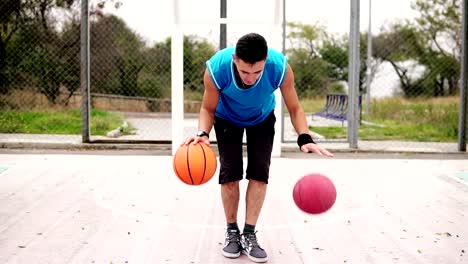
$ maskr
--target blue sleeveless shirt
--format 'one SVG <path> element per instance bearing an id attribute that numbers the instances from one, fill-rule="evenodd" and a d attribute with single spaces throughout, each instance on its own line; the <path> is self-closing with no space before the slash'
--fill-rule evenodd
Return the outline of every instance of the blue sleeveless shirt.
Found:
<path id="1" fill-rule="evenodd" d="M 229 47 L 219 51 L 205 63 L 212 81 L 220 93 L 218 102 L 215 113 L 216 116 L 229 121 L 240 127 L 244 127 L 254 125 L 261 122 L 274 110 L 276 103 L 274 92 L 283 84 L 287 70 L 287 57 L 273 49 L 268 48 L 268 54 L 263 72 L 254 85 L 246 89 L 240 88 L 235 81 L 235 67 L 232 56 L 235 52 L 235 47 Z"/>

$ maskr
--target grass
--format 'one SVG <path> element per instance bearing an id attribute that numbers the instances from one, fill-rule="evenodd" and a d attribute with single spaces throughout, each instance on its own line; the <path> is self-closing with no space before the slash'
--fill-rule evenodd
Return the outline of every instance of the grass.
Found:
<path id="1" fill-rule="evenodd" d="M 363 120 L 382 125 L 383 127 L 360 125 L 359 130 L 359 138 L 365 140 L 396 140 L 430 142 L 456 142 L 458 138 L 458 124 L 459 98 L 455 97 L 427 99 L 407 99 L 395 98 L 372 100 L 369 117 L 363 114 Z M 0 110 L 0 133 L 25 133 L 42 134 L 46 133 L 57 134 L 81 134 L 81 114 L 79 110 L 61 110 L 23 111 Z M 96 135 L 104 135 L 109 131 L 121 126 L 123 122 L 123 116 L 116 113 L 97 110 L 93 110 L 91 114 L 91 134 Z M 347 130 L 340 125 L 333 127 L 314 127 L 312 122 L 312 130 L 328 139 L 342 139 L 347 137 Z M 301 99 L 301 104 L 305 112 L 309 113 L 318 112 L 325 104 L 325 98 L 317 99 Z M 133 128 L 129 127 L 122 134 L 129 134 Z M 194 94 L 190 94 L 186 97 L 193 99 Z"/>
<path id="2" fill-rule="evenodd" d="M 81 134 L 82 124 L 81 113 L 79 110 L 37 111 L 23 111 L 1 110 L 0 113 L 0 133 L 6 133 L 55 134 Z M 96 135 L 104 135 L 109 131 L 121 126 L 123 122 L 123 118 L 120 114 L 97 110 L 93 110 L 91 114 L 91 134 Z"/>
<path id="3" fill-rule="evenodd" d="M 456 142 L 458 137 L 458 122 L 459 100 L 456 96 L 448 98 L 416 99 L 392 98 L 375 100 L 371 101 L 369 117 L 363 114 L 363 120 L 385 126 L 383 127 L 361 125 L 359 128 L 359 138 L 366 140 L 398 140 L 428 142 Z M 316 127 L 310 128 L 315 132 L 325 136 L 328 139 L 347 138 L 347 129 L 340 126 L 338 127 Z M 305 112 L 318 112 L 325 103 L 315 100 L 302 101 Z M 316 105 L 320 105 L 317 111 Z"/>
<path id="4" fill-rule="evenodd" d="M 397 140 L 427 142 L 456 142 L 457 138 L 457 135 L 448 134 L 438 130 L 430 125 L 402 124 L 398 125 L 391 121 L 387 122 L 382 122 L 386 127 L 378 127 L 362 125 L 359 128 L 359 138 L 365 140 Z M 314 127 L 310 129 L 319 134 L 323 135 L 328 139 L 342 139 L 347 137 L 347 129 L 343 127 Z"/>

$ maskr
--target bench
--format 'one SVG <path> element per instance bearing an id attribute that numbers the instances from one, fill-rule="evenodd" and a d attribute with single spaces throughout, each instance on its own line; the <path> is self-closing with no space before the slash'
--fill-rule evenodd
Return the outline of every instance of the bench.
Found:
<path id="1" fill-rule="evenodd" d="M 326 99 L 325 107 L 320 111 L 312 114 L 312 116 L 317 116 L 338 121 L 342 121 L 342 123 L 347 120 L 348 106 L 348 94 L 327 94 Z M 358 102 L 360 115 L 360 121 L 362 116 L 362 96 L 359 96 Z"/>

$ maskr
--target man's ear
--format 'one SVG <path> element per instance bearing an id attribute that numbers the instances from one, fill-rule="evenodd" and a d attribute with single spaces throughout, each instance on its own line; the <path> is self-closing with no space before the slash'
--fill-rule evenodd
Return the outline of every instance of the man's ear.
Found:
<path id="1" fill-rule="evenodd" d="M 237 58 L 238 59 L 235 53 L 231 55 L 233 56 L 232 57 L 235 62 L 237 62 Z"/>

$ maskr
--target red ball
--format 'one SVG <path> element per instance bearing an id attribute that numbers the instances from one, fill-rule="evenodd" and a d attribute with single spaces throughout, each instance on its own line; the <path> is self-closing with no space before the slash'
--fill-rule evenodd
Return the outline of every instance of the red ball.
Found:
<path id="1" fill-rule="evenodd" d="M 332 181 L 327 177 L 321 174 L 317 173 L 312 173 L 304 176 L 297 181 L 294 187 L 293 192 L 293 198 L 296 205 L 303 211 L 310 214 L 317 214 L 324 213 L 332 207 L 336 200 L 336 189 Z"/>

